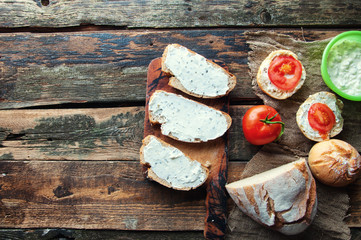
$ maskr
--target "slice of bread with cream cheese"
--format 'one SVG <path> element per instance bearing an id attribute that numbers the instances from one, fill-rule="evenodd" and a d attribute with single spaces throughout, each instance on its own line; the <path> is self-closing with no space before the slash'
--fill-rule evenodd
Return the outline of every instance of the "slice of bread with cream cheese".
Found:
<path id="1" fill-rule="evenodd" d="M 147 173 L 149 178 L 169 188 L 188 191 L 189 190 L 194 189 L 202 185 L 206 180 L 208 178 L 209 170 L 199 162 L 191 159 L 178 149 L 167 143 L 152 135 L 148 135 L 143 141 L 143 144 L 140 150 L 140 162 L 144 165 L 148 166 L 148 170 Z"/>
<path id="2" fill-rule="evenodd" d="M 231 125 L 232 120 L 230 116 L 226 113 L 216 109 L 173 93 L 157 90 L 151 97 L 148 104 L 149 110 L 149 119 L 152 124 L 161 124 L 161 130 L 162 134 L 183 142 L 206 142 L 217 138 L 225 134 Z"/>
<path id="3" fill-rule="evenodd" d="M 171 44 L 166 47 L 162 57 L 162 71 L 173 76 L 169 81 L 169 85 L 190 95 L 201 98 L 218 98 L 228 94 L 232 90 L 233 90 L 236 84 L 236 77 L 217 64 L 194 52 L 178 44 Z"/>

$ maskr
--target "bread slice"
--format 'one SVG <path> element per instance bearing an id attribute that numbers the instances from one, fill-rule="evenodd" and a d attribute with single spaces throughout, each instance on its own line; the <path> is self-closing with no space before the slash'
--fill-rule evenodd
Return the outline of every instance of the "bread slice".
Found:
<path id="1" fill-rule="evenodd" d="M 287 235 L 292 235 L 297 234 L 305 230 L 311 223 L 317 211 L 317 198 L 315 181 L 309 169 L 305 159 L 301 159 L 259 174 L 226 185 L 227 190 L 234 201 L 243 212 L 259 223 L 265 226 Z"/>
<path id="2" fill-rule="evenodd" d="M 218 98 L 228 94 L 232 90 L 233 90 L 236 84 L 236 77 L 217 64 L 194 52 L 178 44 L 171 44 L 166 47 L 162 57 L 162 71 L 174 76 L 170 78 L 169 85 L 190 95 L 201 98 Z"/>
<path id="3" fill-rule="evenodd" d="M 328 138 L 334 137 L 342 131 L 343 127 L 343 123 L 344 121 L 342 115 L 341 115 L 343 107 L 343 102 L 337 98 L 335 94 L 326 91 L 322 91 L 309 96 L 305 101 L 305 102 L 301 104 L 296 114 L 296 120 L 299 127 L 302 132 L 308 139 L 319 142 L 328 139 L 323 139 L 319 132 L 313 129 L 310 125 L 308 121 L 308 112 L 311 106 L 315 103 L 322 103 L 327 105 L 334 113 L 336 122 L 334 126 L 329 133 Z"/>
<path id="4" fill-rule="evenodd" d="M 144 165 L 149 166 L 147 173 L 149 178 L 169 188 L 188 191 L 189 190 L 194 189 L 202 185 L 207 179 L 209 174 L 209 170 L 197 161 L 191 159 L 178 149 L 152 135 L 150 135 L 143 139 L 143 144 L 140 150 L 140 162 Z"/>
<path id="5" fill-rule="evenodd" d="M 283 55 L 290 56 L 294 57 L 297 61 L 298 60 L 297 55 L 294 53 L 288 50 L 278 50 L 270 53 L 264 60 L 261 64 L 258 71 L 257 76 L 257 83 L 261 90 L 268 95 L 273 98 L 281 100 L 284 99 L 291 97 L 294 94 L 301 88 L 306 78 L 306 72 L 302 64 L 302 71 L 301 78 L 295 88 L 291 90 L 284 90 L 280 89 L 273 84 L 269 78 L 268 74 L 268 70 L 272 61 L 275 57 Z"/>
<path id="6" fill-rule="evenodd" d="M 161 124 L 161 130 L 162 134 L 183 142 L 206 142 L 217 138 L 223 135 L 231 125 L 232 120 L 230 116 L 226 113 L 173 93 L 157 90 L 151 97 L 149 101 L 149 119 L 152 124 Z"/>

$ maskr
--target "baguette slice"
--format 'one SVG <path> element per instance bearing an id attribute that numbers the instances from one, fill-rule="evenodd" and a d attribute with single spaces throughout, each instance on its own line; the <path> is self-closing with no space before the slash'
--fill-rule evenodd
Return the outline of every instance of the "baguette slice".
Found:
<path id="1" fill-rule="evenodd" d="M 149 178 L 169 188 L 188 191 L 189 190 L 194 189 L 202 185 L 207 179 L 209 174 L 209 170 L 197 161 L 191 159 L 178 149 L 152 135 L 150 135 L 143 139 L 143 144 L 140 150 L 140 162 L 144 165 L 149 166 L 147 173 Z"/>
<path id="2" fill-rule="evenodd" d="M 264 60 L 261 64 L 258 71 L 257 76 L 257 83 L 261 90 L 268 95 L 273 98 L 281 100 L 284 99 L 291 97 L 294 94 L 302 87 L 306 78 L 306 72 L 302 64 L 302 72 L 301 77 L 297 85 L 294 89 L 290 90 L 284 90 L 280 89 L 272 83 L 268 75 L 268 70 L 273 59 L 278 56 L 291 56 L 297 60 L 298 60 L 297 55 L 294 53 L 288 50 L 278 50 L 270 53 Z"/>
<path id="3" fill-rule="evenodd" d="M 161 124 L 161 130 L 162 134 L 183 142 L 206 142 L 217 138 L 223 135 L 231 125 L 232 119 L 228 114 L 195 101 L 183 97 L 179 95 L 163 91 L 157 90 L 151 97 L 149 101 L 149 119 L 152 124 Z"/>
<path id="4" fill-rule="evenodd" d="M 301 159 L 284 165 L 239 181 L 226 185 L 226 188 L 232 198 L 242 211 L 260 224 L 280 232 L 287 235 L 292 235 L 297 234 L 305 230 L 311 223 L 317 211 L 317 206 L 316 185 L 305 159 Z"/>
<path id="5" fill-rule="evenodd" d="M 174 76 L 170 78 L 169 85 L 190 95 L 201 98 L 218 98 L 228 94 L 232 90 L 233 90 L 236 84 L 236 77 L 217 64 L 194 52 L 178 44 L 171 44 L 166 47 L 162 57 L 162 71 Z"/>

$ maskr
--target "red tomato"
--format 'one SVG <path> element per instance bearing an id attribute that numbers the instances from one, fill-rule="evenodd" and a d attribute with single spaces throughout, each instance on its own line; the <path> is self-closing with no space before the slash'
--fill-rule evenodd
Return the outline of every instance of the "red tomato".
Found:
<path id="1" fill-rule="evenodd" d="M 279 138 L 283 134 L 284 124 L 281 120 L 281 118 L 275 109 L 269 106 L 265 105 L 259 105 L 251 108 L 247 111 L 243 118 L 242 122 L 244 135 L 247 140 L 252 144 L 257 145 L 263 145 L 271 142 Z"/>
<path id="2" fill-rule="evenodd" d="M 335 116 L 333 112 L 326 104 L 320 103 L 314 103 L 310 108 L 308 112 L 308 120 L 310 125 L 314 130 L 318 131 L 323 139 L 328 139 L 328 134 L 332 129 L 335 124 Z"/>
<path id="3" fill-rule="evenodd" d="M 284 90 L 293 90 L 297 85 L 301 78 L 302 72 L 302 66 L 300 62 L 291 56 L 286 56 L 282 55 L 274 58 L 271 63 L 268 71 L 268 75 L 271 82 L 278 88 Z"/>

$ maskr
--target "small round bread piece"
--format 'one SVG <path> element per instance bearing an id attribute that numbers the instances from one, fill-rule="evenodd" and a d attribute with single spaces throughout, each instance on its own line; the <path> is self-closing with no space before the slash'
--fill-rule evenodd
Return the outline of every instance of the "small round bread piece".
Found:
<path id="1" fill-rule="evenodd" d="M 360 172 L 361 162 L 361 157 L 357 150 L 351 145 L 344 141 L 335 139 L 330 140 L 321 142 L 314 145 L 311 149 L 309 153 L 308 163 L 312 172 L 316 179 L 325 184 L 331 186 L 338 187 L 342 187 L 347 185 L 351 183 L 356 180 Z"/>
<path id="2" fill-rule="evenodd" d="M 279 88 L 272 83 L 269 77 L 268 72 L 270 65 L 272 61 L 275 57 L 284 55 L 287 56 L 291 56 L 295 59 L 300 62 L 298 59 L 296 54 L 288 50 L 278 50 L 270 53 L 267 58 L 264 59 L 259 68 L 257 76 L 257 83 L 261 90 L 268 95 L 273 98 L 281 100 L 285 99 L 290 97 L 299 90 L 302 86 L 306 78 L 306 72 L 301 62 L 302 70 L 302 72 L 301 77 L 298 83 L 294 89 L 288 90 L 284 90 Z"/>
<path id="3" fill-rule="evenodd" d="M 319 92 L 309 96 L 305 101 L 305 102 L 301 104 L 296 114 L 296 120 L 299 127 L 303 134 L 309 139 L 318 142 L 328 139 L 335 136 L 341 132 L 343 128 L 343 124 L 344 120 L 341 114 L 343 107 L 343 102 L 337 98 L 335 94 L 328 92 L 322 91 L 324 92 Z M 312 128 L 308 120 L 308 113 L 311 106 L 316 103 L 322 103 L 326 105 L 331 109 L 335 116 L 335 123 L 332 129 L 328 133 L 327 139 L 322 138 L 319 132 Z"/>

